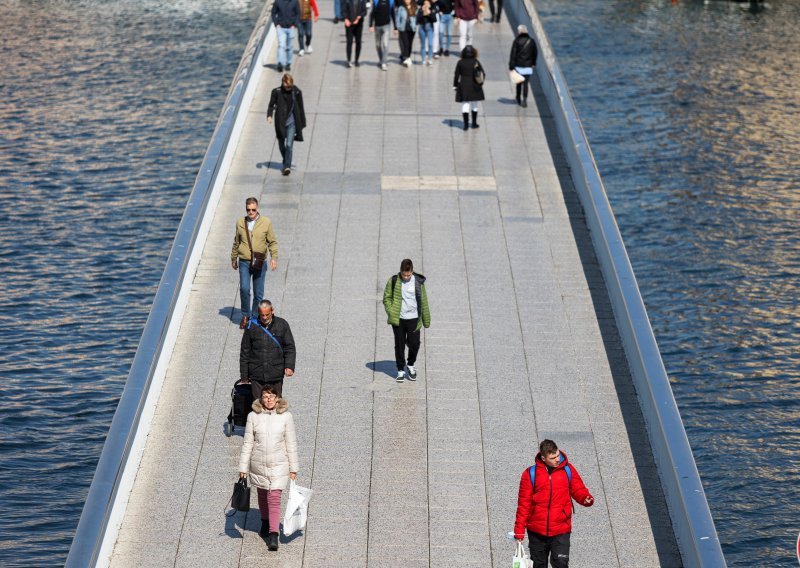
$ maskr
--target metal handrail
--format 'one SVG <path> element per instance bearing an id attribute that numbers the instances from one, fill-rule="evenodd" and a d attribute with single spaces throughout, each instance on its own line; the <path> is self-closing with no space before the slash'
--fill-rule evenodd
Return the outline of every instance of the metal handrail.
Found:
<path id="1" fill-rule="evenodd" d="M 129 460 L 144 408 L 163 349 L 183 283 L 187 276 L 191 256 L 197 244 L 196 240 L 232 134 L 235 121 L 240 112 L 245 91 L 254 71 L 260 64 L 257 58 L 270 29 L 269 12 L 272 3 L 267 0 L 248 41 L 188 200 L 171 249 L 123 391 L 109 429 L 66 562 L 67 567 L 84 568 L 98 564 L 122 477 Z"/>
<path id="2" fill-rule="evenodd" d="M 595 161 L 565 80 L 532 0 L 507 0 L 507 9 L 519 22 L 527 24 L 539 47 L 539 63 L 537 73 L 555 121 L 559 139 L 569 163 L 573 182 L 582 204 L 596 255 L 602 271 L 642 410 L 682 559 L 686 566 L 711 567 L 725 567 L 726 563 L 691 449 L 636 279 Z"/>

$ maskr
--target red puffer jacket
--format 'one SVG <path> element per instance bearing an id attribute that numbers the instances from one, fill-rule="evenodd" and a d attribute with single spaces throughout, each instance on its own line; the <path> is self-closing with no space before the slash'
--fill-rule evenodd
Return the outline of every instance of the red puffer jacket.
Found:
<path id="1" fill-rule="evenodd" d="M 571 473 L 571 482 L 565 469 L 569 463 L 566 455 L 561 451 L 561 462 L 550 474 L 539 452 L 535 459 L 535 487 L 532 487 L 529 469 L 523 471 L 520 482 L 514 534 L 517 539 L 525 538 L 525 529 L 544 536 L 554 536 L 571 532 L 572 499 L 584 506 L 584 500 L 591 495 L 574 466 L 570 465 Z M 586 506 L 591 506 L 592 501 Z"/>

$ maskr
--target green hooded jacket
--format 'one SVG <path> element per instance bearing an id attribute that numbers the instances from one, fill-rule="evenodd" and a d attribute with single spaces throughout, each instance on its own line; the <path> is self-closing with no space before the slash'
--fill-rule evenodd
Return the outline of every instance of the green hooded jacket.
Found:
<path id="1" fill-rule="evenodd" d="M 402 279 L 399 274 L 390 277 L 385 287 L 383 298 L 383 302 L 388 318 L 388 324 L 395 326 L 399 326 L 400 322 L 400 314 L 402 303 Z M 426 278 L 422 275 L 413 272 L 413 277 L 415 280 L 415 292 L 417 301 L 418 313 L 422 316 L 418 319 L 417 330 L 430 327 L 430 313 L 427 296 L 424 284 Z"/>

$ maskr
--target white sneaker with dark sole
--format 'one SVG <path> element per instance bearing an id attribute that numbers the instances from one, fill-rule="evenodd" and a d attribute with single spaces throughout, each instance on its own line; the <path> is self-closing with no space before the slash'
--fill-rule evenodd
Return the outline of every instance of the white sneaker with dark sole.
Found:
<path id="1" fill-rule="evenodd" d="M 417 377 L 417 372 L 415 366 L 409 366 L 411 365 L 407 366 L 408 372 L 408 379 L 411 381 L 415 381 Z"/>
<path id="2" fill-rule="evenodd" d="M 403 371 L 399 371 L 396 378 L 396 382 L 401 383 L 404 381 L 405 377 L 406 377 L 404 372 Z"/>

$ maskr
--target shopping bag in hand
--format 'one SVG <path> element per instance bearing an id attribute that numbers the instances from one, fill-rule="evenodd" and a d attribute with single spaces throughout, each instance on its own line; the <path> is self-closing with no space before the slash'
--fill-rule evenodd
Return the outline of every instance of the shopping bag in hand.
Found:
<path id="1" fill-rule="evenodd" d="M 534 563 L 530 559 L 521 541 L 517 541 L 516 546 L 516 550 L 515 554 L 513 558 L 512 568 L 532 568 Z"/>
<path id="2" fill-rule="evenodd" d="M 290 535 L 297 531 L 305 528 L 307 517 L 308 502 L 313 494 L 313 490 L 298 485 L 292 480 L 290 482 L 289 493 L 285 515 L 283 521 L 283 529 L 284 535 Z"/>

